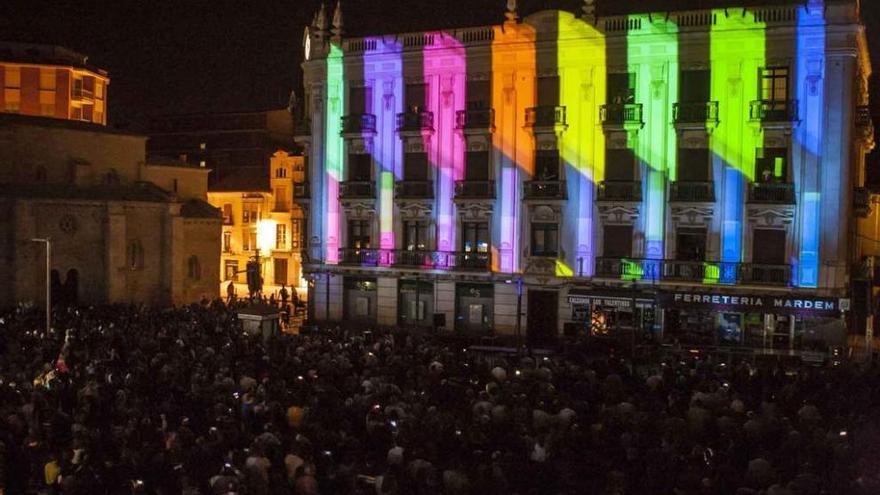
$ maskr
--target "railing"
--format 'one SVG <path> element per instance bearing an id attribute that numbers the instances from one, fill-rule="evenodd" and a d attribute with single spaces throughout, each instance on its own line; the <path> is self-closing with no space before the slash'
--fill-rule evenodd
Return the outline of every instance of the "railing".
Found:
<path id="1" fill-rule="evenodd" d="M 312 128 L 310 119 L 306 118 L 298 119 L 295 126 L 294 131 L 294 136 L 311 136 L 312 132 Z"/>
<path id="2" fill-rule="evenodd" d="M 394 184 L 395 197 L 399 199 L 430 199 L 434 197 L 433 181 L 402 181 Z"/>
<path id="3" fill-rule="evenodd" d="M 378 266 L 380 259 L 380 250 L 371 248 L 339 248 L 339 263 L 349 265 L 372 266 Z"/>
<path id="4" fill-rule="evenodd" d="M 464 180 L 464 181 L 455 181 L 455 198 L 460 199 L 494 199 L 496 194 L 494 181 L 472 181 Z"/>
<path id="5" fill-rule="evenodd" d="M 305 199 L 310 198 L 310 182 L 296 182 L 293 186 L 293 193 L 295 199 Z"/>
<path id="6" fill-rule="evenodd" d="M 397 131 L 414 131 L 433 130 L 434 120 L 433 112 L 427 111 L 411 111 L 397 114 Z"/>
<path id="7" fill-rule="evenodd" d="M 566 181 L 524 181 L 523 186 L 525 199 L 565 199 L 566 195 Z"/>
<path id="8" fill-rule="evenodd" d="M 558 125 L 566 125 L 566 106 L 535 106 L 537 107 L 526 108 L 525 119 L 525 125 L 531 127 L 550 127 Z"/>
<path id="9" fill-rule="evenodd" d="M 628 280 L 655 279 L 659 278 L 659 271 L 662 260 L 655 260 L 613 257 L 597 257 L 595 274 L 597 277 L 612 278 L 618 278 Z"/>
<path id="10" fill-rule="evenodd" d="M 714 182 L 710 181 L 678 181 L 670 183 L 670 201 L 685 202 L 715 202 L 714 187 Z"/>
<path id="11" fill-rule="evenodd" d="M 491 255 L 487 252 L 453 252 L 449 253 L 450 268 L 457 270 L 488 271 L 491 267 Z"/>
<path id="12" fill-rule="evenodd" d="M 641 181 L 602 181 L 598 183 L 597 196 L 597 201 L 626 201 L 637 202 L 642 200 L 642 186 Z"/>
<path id="13" fill-rule="evenodd" d="M 643 120 L 643 106 L 639 103 L 628 103 L 624 104 L 605 104 L 600 107 L 600 120 L 602 124 L 607 125 L 642 124 Z"/>
<path id="14" fill-rule="evenodd" d="M 456 112 L 456 129 L 488 129 L 494 127 L 494 109 L 461 110 Z"/>
<path id="15" fill-rule="evenodd" d="M 339 197 L 345 199 L 367 198 L 371 199 L 375 197 L 375 183 L 371 181 L 349 181 L 345 182 L 340 182 Z"/>
<path id="16" fill-rule="evenodd" d="M 718 262 L 694 261 L 664 260 L 662 266 L 662 278 L 665 280 L 672 280 L 714 283 L 718 282 L 721 274 L 721 268 Z"/>
<path id="17" fill-rule="evenodd" d="M 853 209 L 856 216 L 864 218 L 868 216 L 871 210 L 870 199 L 871 193 L 866 187 L 856 187 L 853 191 Z"/>
<path id="18" fill-rule="evenodd" d="M 92 101 L 95 99 L 94 94 L 92 91 L 84 89 L 74 89 L 72 92 L 72 98 L 75 100 L 88 101 Z"/>
<path id="19" fill-rule="evenodd" d="M 755 203 L 790 204 L 795 203 L 794 185 L 792 183 L 762 182 L 755 182 L 750 184 L 748 202 Z"/>
<path id="20" fill-rule="evenodd" d="M 367 132 L 372 133 L 376 133 L 376 116 L 373 114 L 351 114 L 341 117 L 342 123 L 341 134 L 355 134 Z"/>
<path id="21" fill-rule="evenodd" d="M 798 115 L 797 108 L 798 103 L 797 100 L 755 100 L 750 103 L 750 120 L 754 121 L 769 122 L 790 122 L 796 120 Z"/>
<path id="22" fill-rule="evenodd" d="M 695 123 L 718 122 L 718 113 L 719 105 L 717 101 L 710 101 L 708 102 L 684 102 L 674 103 L 673 108 L 673 118 L 675 123 Z"/>
<path id="23" fill-rule="evenodd" d="M 779 265 L 771 264 L 742 263 L 739 265 L 738 282 L 765 285 L 788 285 L 791 279 L 792 269 L 790 265 L 784 264 Z"/>
<path id="24" fill-rule="evenodd" d="M 224 225 L 230 226 L 234 225 L 234 219 L 230 216 L 223 216 L 222 223 Z"/>
<path id="25" fill-rule="evenodd" d="M 418 250 L 395 250 L 390 252 L 389 260 L 391 265 L 398 266 L 430 268 L 428 269 L 439 268 L 447 268 L 449 265 L 449 253 L 436 251 Z"/>
<path id="26" fill-rule="evenodd" d="M 855 110 L 855 125 L 858 127 L 869 127 L 873 126 L 873 122 L 872 117 L 869 106 L 857 106 Z"/>

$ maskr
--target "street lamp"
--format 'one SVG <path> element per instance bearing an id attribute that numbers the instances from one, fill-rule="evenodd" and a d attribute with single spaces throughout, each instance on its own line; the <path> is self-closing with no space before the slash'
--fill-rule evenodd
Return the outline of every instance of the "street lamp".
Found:
<path id="1" fill-rule="evenodd" d="M 44 238 L 34 238 L 30 241 L 37 242 L 41 242 L 46 244 L 46 320 L 46 328 L 47 334 L 50 330 L 51 322 L 51 240 L 48 236 Z"/>

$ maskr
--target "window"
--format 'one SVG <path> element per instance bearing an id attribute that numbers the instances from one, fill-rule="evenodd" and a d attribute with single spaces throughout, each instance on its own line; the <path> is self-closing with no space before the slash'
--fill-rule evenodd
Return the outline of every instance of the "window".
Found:
<path id="1" fill-rule="evenodd" d="M 349 91 L 349 114 L 354 115 L 367 114 L 371 113 L 372 93 L 372 89 L 368 87 L 352 87 Z"/>
<path id="2" fill-rule="evenodd" d="M 243 212 L 242 223 L 257 223 L 260 219 L 260 215 L 258 206 L 253 204 L 245 204 L 243 207 Z"/>
<path id="3" fill-rule="evenodd" d="M 427 153 L 406 153 L 404 161 L 403 181 L 427 181 L 428 163 Z"/>
<path id="4" fill-rule="evenodd" d="M 100 99 L 104 99 L 104 91 L 105 85 L 100 81 L 96 81 L 95 86 L 95 94 L 96 98 Z"/>
<path id="5" fill-rule="evenodd" d="M 470 181 L 489 181 L 489 151 L 468 151 L 466 155 L 466 159 L 465 180 Z"/>
<path id="6" fill-rule="evenodd" d="M 295 250 L 300 249 L 301 245 L 302 231 L 302 220 L 298 219 L 291 219 L 291 249 Z"/>
<path id="7" fill-rule="evenodd" d="M 538 256 L 554 257 L 558 255 L 558 223 L 532 223 L 531 228 L 531 256 Z"/>
<path id="8" fill-rule="evenodd" d="M 55 103 L 40 103 L 40 115 L 49 117 L 54 116 L 55 112 Z"/>
<path id="9" fill-rule="evenodd" d="M 491 105 L 491 81 L 487 79 L 482 80 L 469 80 L 467 83 L 466 92 L 467 110 L 477 110 L 489 108 Z"/>
<path id="10" fill-rule="evenodd" d="M 788 100 L 788 79 L 789 71 L 787 67 L 767 67 L 760 70 L 761 85 L 760 89 L 761 93 L 761 98 L 766 101 L 780 102 Z"/>
<path id="11" fill-rule="evenodd" d="M 604 256 L 612 258 L 627 258 L 632 256 L 632 249 L 633 231 L 632 226 L 614 225 L 606 225 L 603 232 L 604 250 Z"/>
<path id="12" fill-rule="evenodd" d="M 412 83 L 410 84 L 406 84 L 405 91 L 405 101 L 406 109 L 410 111 L 419 111 L 424 110 L 427 105 L 427 85 L 423 83 Z"/>
<path id="13" fill-rule="evenodd" d="M 257 235 L 256 231 L 246 231 L 243 236 L 243 251 L 251 251 L 257 249 Z"/>
<path id="14" fill-rule="evenodd" d="M 787 182 L 787 158 L 788 150 L 785 148 L 761 148 L 756 150 L 755 177 L 755 182 Z"/>
<path id="15" fill-rule="evenodd" d="M 370 182 L 372 179 L 372 160 L 370 154 L 349 154 L 349 180 L 356 182 Z"/>
<path id="16" fill-rule="evenodd" d="M 427 222 L 421 221 L 403 221 L 403 248 L 410 251 L 417 250 L 426 250 L 428 245 L 429 239 L 428 225 Z"/>
<path id="17" fill-rule="evenodd" d="M 352 220 L 348 222 L 348 243 L 350 248 L 363 248 L 367 249 L 371 247 L 370 223 L 366 220 Z"/>
<path id="18" fill-rule="evenodd" d="M 83 93 L 83 78 L 75 78 L 73 82 L 73 87 L 72 89 L 74 98 L 78 98 L 82 97 Z"/>
<path id="19" fill-rule="evenodd" d="M 274 261 L 274 283 L 277 285 L 284 284 L 288 283 L 288 259 L 280 259 L 276 258 Z"/>
<path id="20" fill-rule="evenodd" d="M 556 74 L 551 76 L 542 76 L 537 78 L 536 91 L 537 89 L 537 101 L 539 106 L 555 106 L 559 104 L 559 89 L 560 79 Z"/>
<path id="21" fill-rule="evenodd" d="M 188 268 L 188 277 L 192 280 L 199 280 L 201 277 L 201 270 L 199 261 L 197 256 L 193 255 L 188 258 L 187 266 Z"/>
<path id="22" fill-rule="evenodd" d="M 39 82 L 41 91 L 55 91 L 56 87 L 56 75 L 54 70 L 50 69 L 40 69 L 40 80 Z"/>
<path id="23" fill-rule="evenodd" d="M 676 233 L 676 259 L 680 261 L 705 261 L 706 241 L 706 228 L 689 228 L 679 227 Z"/>
<path id="24" fill-rule="evenodd" d="M 280 167 L 276 169 L 275 177 L 278 178 L 286 178 L 287 174 L 287 170 L 283 167 Z"/>
<path id="25" fill-rule="evenodd" d="M 115 169 L 111 169 L 105 174 L 104 179 L 104 183 L 107 185 L 114 185 L 119 184 L 120 180 L 117 172 Z M 175 188 L 176 186 L 176 179 L 175 181 Z"/>
<path id="26" fill-rule="evenodd" d="M 610 181 L 631 181 L 635 180 L 635 155 L 633 151 L 629 149 L 606 149 L 606 161 L 605 180 Z"/>
<path id="27" fill-rule="evenodd" d="M 83 113 L 81 107 L 76 107 L 76 106 L 72 108 L 71 119 L 76 120 L 82 120 Z"/>
<path id="28" fill-rule="evenodd" d="M 607 77 L 607 99 L 609 103 L 618 104 L 635 103 L 635 73 L 609 73 Z"/>
<path id="29" fill-rule="evenodd" d="M 679 102 L 691 102 L 693 103 L 710 101 L 710 88 L 711 74 L 709 70 L 683 70 L 680 75 L 679 94 Z"/>
<path id="30" fill-rule="evenodd" d="M 785 230 L 777 229 L 755 229 L 753 239 L 753 253 L 752 260 L 754 264 L 782 265 L 786 263 L 785 255 L 786 241 L 786 234 Z"/>
<path id="31" fill-rule="evenodd" d="M 206 150 L 206 142 L 200 142 L 200 150 Z"/>
<path id="32" fill-rule="evenodd" d="M 21 76 L 19 67 L 9 66 L 5 66 L 5 86 L 7 89 L 12 88 L 21 88 Z"/>
<path id="33" fill-rule="evenodd" d="M 227 281 L 237 281 L 238 277 L 237 273 L 238 269 L 238 260 L 226 260 L 224 266 L 224 279 Z"/>
<path id="34" fill-rule="evenodd" d="M 472 252 L 487 253 L 489 250 L 489 234 L 488 223 L 484 222 L 464 222 L 462 225 L 462 251 L 467 252 Z"/>
<path id="35" fill-rule="evenodd" d="M 232 233 L 228 231 L 223 232 L 223 253 L 232 253 Z"/>
<path id="36" fill-rule="evenodd" d="M 535 170 L 534 179 L 540 181 L 554 181 L 559 180 L 559 150 L 542 150 L 536 152 L 535 163 Z"/>
<path id="37" fill-rule="evenodd" d="M 134 240 L 129 243 L 126 255 L 127 263 L 127 267 L 131 270 L 142 270 L 144 266 L 144 251 L 141 243 L 137 240 Z"/>
<path id="38" fill-rule="evenodd" d="M 223 219 L 223 223 L 227 225 L 232 225 L 233 221 L 233 213 L 232 204 L 227 203 L 223 204 L 222 211 Z"/>
<path id="39" fill-rule="evenodd" d="M 287 225 L 280 223 L 276 225 L 276 249 L 281 250 L 286 249 L 287 241 Z"/>
<path id="40" fill-rule="evenodd" d="M 679 148 L 678 153 L 677 181 L 705 182 L 709 180 L 709 150 L 705 148 Z"/>
<path id="41" fill-rule="evenodd" d="M 282 186 L 274 188 L 275 208 L 273 208 L 277 211 L 285 211 L 289 209 L 288 194 L 287 188 Z"/>

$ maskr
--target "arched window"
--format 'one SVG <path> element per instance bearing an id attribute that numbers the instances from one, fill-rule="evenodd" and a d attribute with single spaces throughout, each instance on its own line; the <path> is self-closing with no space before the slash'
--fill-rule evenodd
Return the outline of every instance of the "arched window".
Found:
<path id="1" fill-rule="evenodd" d="M 287 172 L 285 168 L 284 167 L 280 167 L 276 169 L 276 178 L 285 178 L 287 174 L 285 173 Z"/>
<path id="2" fill-rule="evenodd" d="M 127 267 L 131 270 L 142 270 L 144 265 L 144 251 L 142 245 L 139 240 L 134 240 L 129 243 L 126 256 L 127 260 Z"/>
<path id="3" fill-rule="evenodd" d="M 199 280 L 201 276 L 200 264 L 197 256 L 193 255 L 188 258 L 188 277 L 193 280 Z"/>

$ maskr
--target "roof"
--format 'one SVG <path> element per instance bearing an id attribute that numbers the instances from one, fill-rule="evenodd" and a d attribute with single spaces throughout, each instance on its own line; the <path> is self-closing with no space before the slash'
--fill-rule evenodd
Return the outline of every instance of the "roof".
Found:
<path id="1" fill-rule="evenodd" d="M 84 186 L 80 187 L 63 184 L 0 184 L 0 196 L 19 198 L 42 199 L 64 199 L 90 201 L 122 201 L 155 202 L 173 202 L 173 195 L 150 182 L 137 182 L 130 184 Z"/>
<path id="2" fill-rule="evenodd" d="M 213 182 L 209 184 L 209 192 L 270 192 L 271 190 L 269 183 L 269 171 L 268 166 L 242 166 L 240 167 L 231 167 L 216 170 L 211 173 L 217 173 Z"/>
<path id="3" fill-rule="evenodd" d="M 89 70 L 106 77 L 106 71 L 88 63 L 88 56 L 60 46 L 40 44 L 0 41 L 0 61 L 33 64 L 70 66 Z"/>
<path id="4" fill-rule="evenodd" d="M 215 218 L 220 219 L 222 215 L 219 209 L 212 206 L 206 202 L 198 199 L 191 199 L 183 204 L 181 210 L 181 216 L 189 218 Z"/>
<path id="5" fill-rule="evenodd" d="M 61 128 L 78 131 L 89 132 L 146 138 L 144 135 L 88 122 L 48 117 L 26 115 L 22 114 L 6 113 L 0 112 L 0 124 L 15 125 L 23 125 L 36 127 L 57 128 Z"/>

